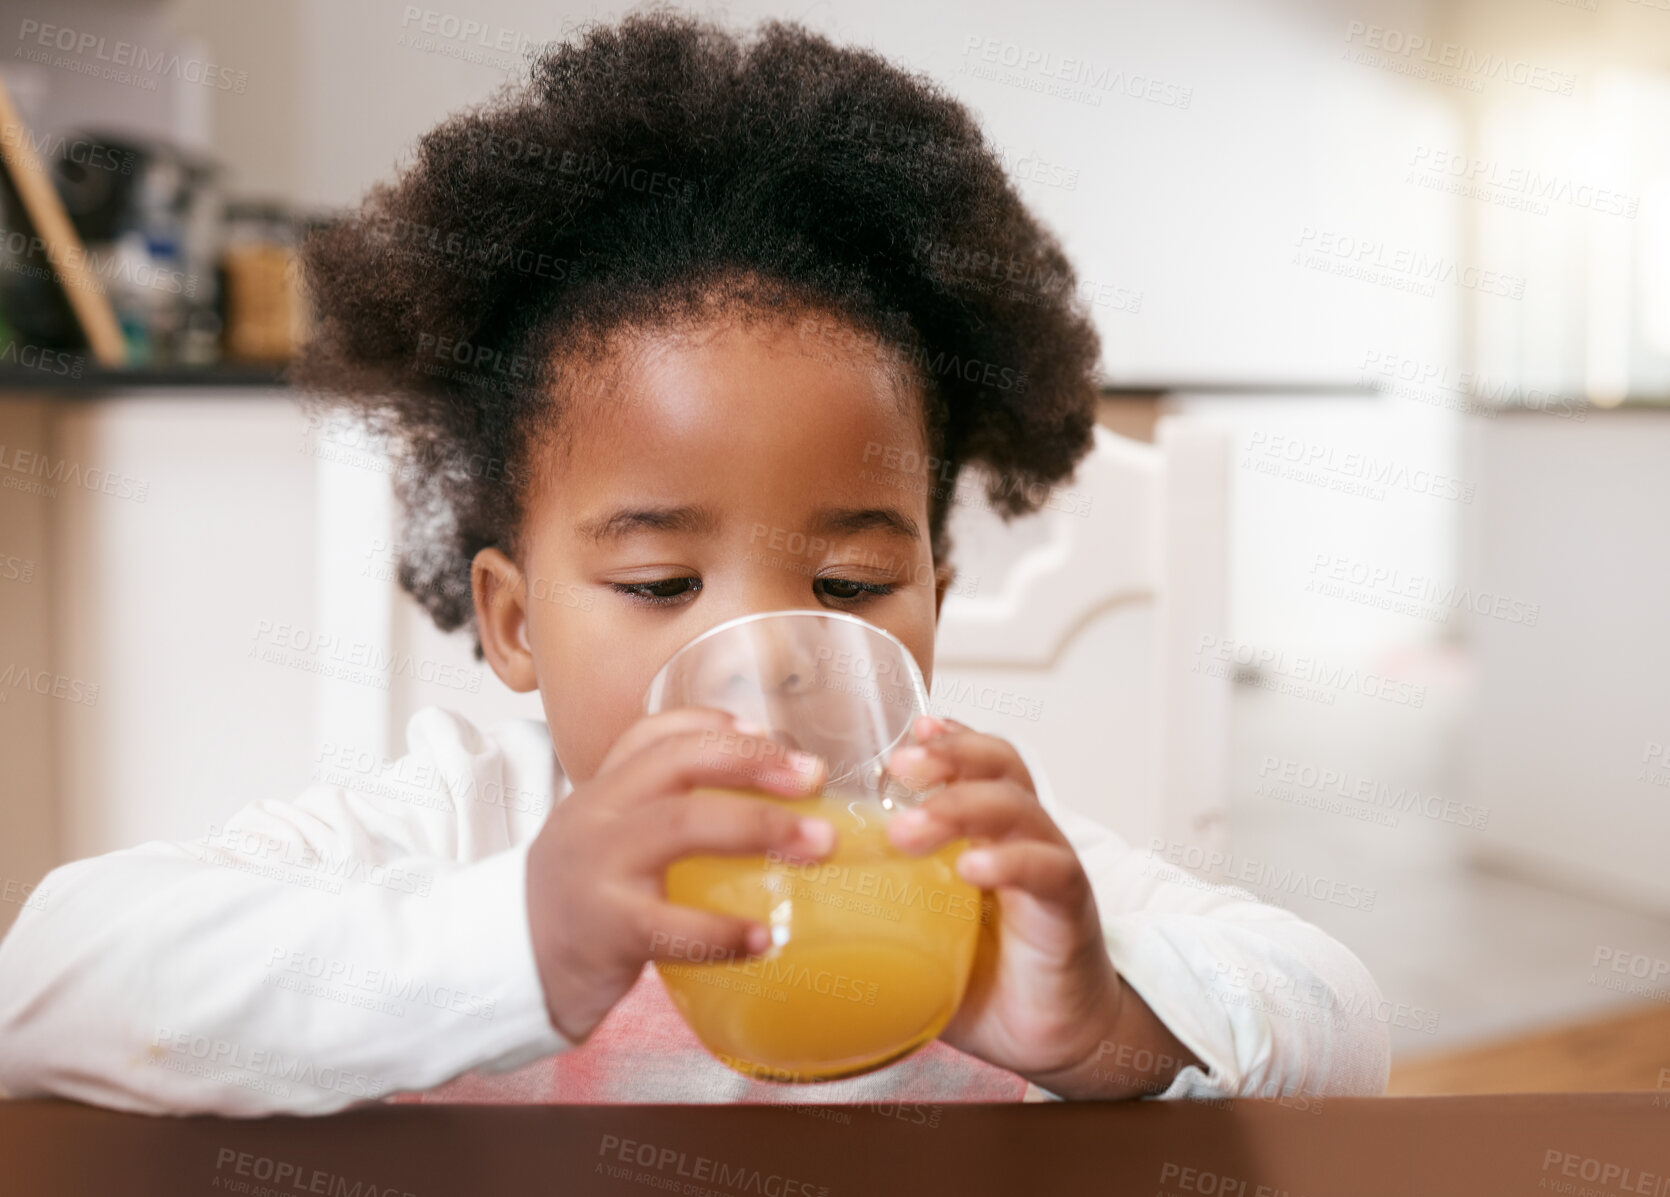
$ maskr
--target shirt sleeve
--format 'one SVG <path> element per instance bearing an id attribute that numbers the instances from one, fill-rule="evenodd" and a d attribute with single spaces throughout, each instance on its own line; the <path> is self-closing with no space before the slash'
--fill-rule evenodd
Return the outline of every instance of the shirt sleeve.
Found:
<path id="1" fill-rule="evenodd" d="M 145 844 L 64 865 L 48 873 L 0 946 L 0 1091 L 11 1097 L 56 1095 L 138 1113 L 247 1115 L 326 1113 L 405 1090 L 421 1090 L 472 1069 L 505 1071 L 571 1045 L 550 1025 L 528 931 L 525 897 L 526 854 L 557 785 L 554 757 L 530 720 L 490 740 L 457 715 L 429 707 L 411 717 L 406 757 L 373 763 L 364 754 L 326 755 L 320 779 L 293 801 L 257 800 L 195 840 Z"/>
<path id="2" fill-rule="evenodd" d="M 1286 909 L 1261 902 L 1244 889 L 1205 882 L 1154 853 L 1134 849 L 1113 831 L 1063 805 L 1055 797 L 1034 755 L 1018 744 L 1043 807 L 1073 845 L 1092 885 L 1109 954 L 1118 972 L 1205 1067 L 1185 1066 L 1158 1097 L 1179 1098 L 1378 1095 L 1384 1092 L 1390 1067 L 1389 1034 L 1382 994 L 1362 962 L 1341 943 Z M 1139 1084 L 1166 1069 L 1164 1064 L 1107 1044 L 1109 1053 L 1099 1066 Z M 1060 1097 L 1033 1085 L 1045 1100 Z"/>

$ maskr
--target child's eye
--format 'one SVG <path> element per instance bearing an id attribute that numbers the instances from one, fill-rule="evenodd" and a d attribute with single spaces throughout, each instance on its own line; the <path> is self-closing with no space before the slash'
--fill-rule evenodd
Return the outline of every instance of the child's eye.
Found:
<path id="1" fill-rule="evenodd" d="M 867 596 L 876 597 L 891 594 L 895 588 L 892 583 L 866 583 L 848 579 L 832 578 L 821 578 L 816 582 L 825 588 L 824 592 L 828 598 L 841 602 L 863 601 Z"/>
<path id="2" fill-rule="evenodd" d="M 638 583 L 612 583 L 613 589 L 647 604 L 657 606 L 668 605 L 678 601 L 688 593 L 694 593 L 701 589 L 701 579 L 693 577 L 678 577 Z"/>

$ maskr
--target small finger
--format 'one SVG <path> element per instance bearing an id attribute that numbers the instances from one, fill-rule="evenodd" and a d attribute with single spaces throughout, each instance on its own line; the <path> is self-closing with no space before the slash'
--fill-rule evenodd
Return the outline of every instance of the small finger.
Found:
<path id="1" fill-rule="evenodd" d="M 643 919 L 650 927 L 646 954 L 650 959 L 675 964 L 702 965 L 738 960 L 766 951 L 771 945 L 770 929 L 758 921 L 701 910 L 671 902 L 658 902 L 651 905 Z"/>
<path id="2" fill-rule="evenodd" d="M 919 741 L 925 741 L 941 735 L 956 732 L 969 732 L 974 730 L 967 725 L 956 720 L 943 716 L 923 715 L 917 717 L 912 726 L 913 735 Z"/>
<path id="3" fill-rule="evenodd" d="M 978 846 L 960 854 L 956 864 L 958 873 L 965 880 L 984 889 L 1015 887 L 1046 903 L 1075 907 L 1081 905 L 1090 890 L 1081 862 L 1070 847 L 1038 840 L 1023 840 L 1003 844 Z"/>
<path id="4" fill-rule="evenodd" d="M 664 799 L 633 811 L 633 824 L 628 832 L 628 859 L 636 869 L 659 872 L 674 860 L 693 854 L 752 855 L 769 853 L 805 863 L 821 859 L 833 850 L 837 832 L 829 819 L 802 814 L 791 807 L 762 797 L 722 793 L 697 793 Z"/>
<path id="5" fill-rule="evenodd" d="M 729 712 L 713 707 L 692 706 L 678 708 L 636 720 L 615 741 L 597 770 L 599 776 L 644 751 L 652 745 L 671 736 L 708 729 L 735 729 L 738 723 Z"/>
<path id="6" fill-rule="evenodd" d="M 1031 832 L 1035 838 L 1058 839 L 1054 829 L 1032 793 L 1007 780 L 988 781 L 959 781 L 940 790 L 913 809 L 901 812 L 889 822 L 888 835 L 894 846 L 911 853 L 930 852 L 953 839 L 971 837 L 1002 839 L 1020 832 Z"/>
<path id="7" fill-rule="evenodd" d="M 672 796 L 688 796 L 690 790 L 701 787 L 737 790 L 758 790 L 781 797 L 803 797 L 820 792 L 828 767 L 822 758 L 731 728 L 705 727 L 664 737 L 620 767 L 617 788 L 622 805 L 637 805 Z"/>
<path id="8" fill-rule="evenodd" d="M 955 767 L 947 757 L 933 752 L 925 746 L 912 745 L 894 750 L 888 759 L 887 766 L 889 774 L 901 781 L 910 789 L 921 791 L 950 780 L 955 774 Z"/>
<path id="9" fill-rule="evenodd" d="M 923 788 L 954 776 L 960 780 L 1009 779 L 1031 791 L 1035 788 L 1028 770 L 1014 746 L 1002 738 L 970 730 L 955 722 L 922 715 L 912 729 L 923 728 L 929 734 L 916 736 L 919 743 L 895 750 L 889 759 L 889 771 L 902 770 L 908 775 L 924 777 Z"/>
<path id="10" fill-rule="evenodd" d="M 728 774 L 735 778 L 729 784 L 746 788 L 756 787 L 784 797 L 803 797 L 819 791 L 827 774 L 827 762 L 814 754 L 795 749 L 766 737 L 763 729 L 744 724 L 733 730 L 703 729 L 697 740 L 698 755 L 694 767 L 707 777 Z"/>

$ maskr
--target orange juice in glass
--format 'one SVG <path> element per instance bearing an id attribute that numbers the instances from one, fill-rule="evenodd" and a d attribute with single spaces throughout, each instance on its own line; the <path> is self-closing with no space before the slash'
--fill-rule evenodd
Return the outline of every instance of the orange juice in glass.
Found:
<path id="1" fill-rule="evenodd" d="M 771 929 L 772 945 L 760 956 L 656 961 L 656 967 L 677 1008 L 709 1051 L 733 1069 L 758 1078 L 794 1082 L 826 1080 L 868 1072 L 901 1059 L 937 1036 L 958 1008 L 971 971 L 981 914 L 981 891 L 958 877 L 953 866 L 965 839 L 916 858 L 897 851 L 886 839 L 886 823 L 921 797 L 885 774 L 886 757 L 909 739 L 911 723 L 927 710 L 926 687 L 910 651 L 888 633 L 846 613 L 795 610 L 764 613 L 722 623 L 684 646 L 658 673 L 645 702 L 650 712 L 692 705 L 716 707 L 765 727 L 772 743 L 815 753 L 829 764 L 821 795 L 795 799 L 737 790 L 756 800 L 792 803 L 797 811 L 830 819 L 837 831 L 835 850 L 818 862 L 759 856 L 690 855 L 666 870 L 666 896 L 675 903 L 758 920 Z"/>

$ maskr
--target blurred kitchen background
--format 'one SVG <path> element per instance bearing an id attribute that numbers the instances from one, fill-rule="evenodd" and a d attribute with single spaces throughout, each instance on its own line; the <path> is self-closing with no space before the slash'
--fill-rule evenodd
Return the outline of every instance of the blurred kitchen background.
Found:
<path id="1" fill-rule="evenodd" d="M 1269 895 L 1352 945 L 1381 983 L 1396 1057 L 1393 1091 L 1670 1087 L 1670 224 L 1670 7 L 1662 0 L 1213 0 L 992 3 L 779 0 L 700 8 L 733 26 L 789 17 L 923 71 L 976 110 L 1030 205 L 1062 239 L 1105 340 L 1106 426 L 1145 441 L 1163 415 L 1184 415 L 1229 429 L 1231 703 L 1223 876 L 1293 869 L 1331 884 Z M 437 702 L 484 721 L 539 713 L 395 591 L 386 465 L 353 430 L 309 424 L 280 379 L 309 318 L 290 264 L 298 240 L 404 161 L 421 132 L 519 77 L 530 49 L 626 10 L 523 0 L 259 4 L 249 0 L 0 2 L 0 76 L 17 112 L 0 141 L 27 141 L 60 196 L 118 321 L 121 362 L 101 361 L 85 343 L 12 190 L 0 226 L 0 870 L 2 931 L 55 864 L 152 839 L 190 839 L 250 800 L 289 797 L 333 768 L 399 757 L 410 711 Z M 302 637 L 405 648 L 415 667 L 372 687 L 262 660 L 258 649 Z M 1316 683 L 1319 670 L 1385 679 L 1378 691 Z"/>

